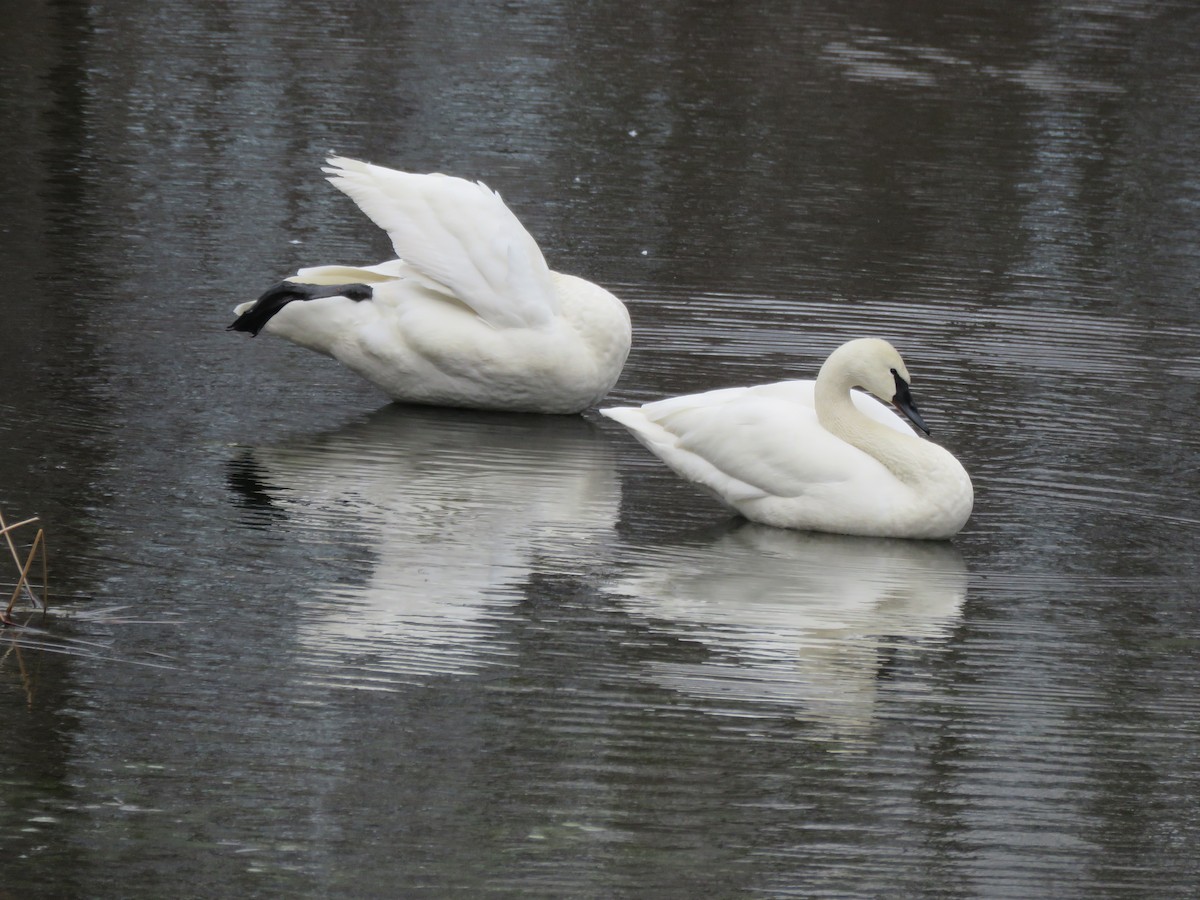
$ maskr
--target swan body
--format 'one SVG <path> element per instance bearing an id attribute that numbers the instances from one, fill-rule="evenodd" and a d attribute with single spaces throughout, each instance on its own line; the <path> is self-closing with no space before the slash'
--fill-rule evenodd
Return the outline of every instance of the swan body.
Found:
<path id="1" fill-rule="evenodd" d="M 482 184 L 450 176 L 411 174 L 335 156 L 324 171 L 390 238 L 400 258 L 369 266 L 328 265 L 302 269 L 255 300 L 237 305 L 231 330 L 270 333 L 334 358 L 399 401 L 432 405 L 547 413 L 576 413 L 598 402 L 616 382 L 629 351 L 631 336 L 629 314 L 620 300 L 594 283 L 549 269 L 536 242 L 497 195 Z"/>
<path id="2" fill-rule="evenodd" d="M 626 426 L 634 436 L 679 475 L 698 484 L 750 520 L 779 527 L 878 537 L 946 539 L 957 533 L 967 521 L 973 505 L 973 489 L 967 472 L 951 452 L 921 437 L 877 397 L 887 399 L 927 432 L 908 391 L 910 376 L 899 354 L 885 340 L 861 339 L 846 343 L 831 354 L 814 381 L 797 381 L 724 389 L 652 402 L 643 406 L 605 409 L 600 413 Z M 851 390 L 862 386 L 876 397 Z"/>

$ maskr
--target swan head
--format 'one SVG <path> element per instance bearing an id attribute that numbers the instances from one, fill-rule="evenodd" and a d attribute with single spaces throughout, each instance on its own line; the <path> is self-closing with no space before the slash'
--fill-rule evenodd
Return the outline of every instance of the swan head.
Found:
<path id="1" fill-rule="evenodd" d="M 927 435 L 931 432 L 919 412 L 912 398 L 908 380 L 900 374 L 898 369 L 894 368 L 890 370 L 894 378 L 895 392 L 891 399 L 891 404 L 913 423 L 917 427 Z"/>
<path id="2" fill-rule="evenodd" d="M 911 377 L 901 356 L 890 343 L 882 339 L 867 338 L 854 340 L 842 345 L 829 356 L 818 375 L 818 381 L 838 381 L 842 390 L 860 386 L 882 401 L 892 405 L 926 435 L 931 432 L 917 409 L 910 390 Z"/>

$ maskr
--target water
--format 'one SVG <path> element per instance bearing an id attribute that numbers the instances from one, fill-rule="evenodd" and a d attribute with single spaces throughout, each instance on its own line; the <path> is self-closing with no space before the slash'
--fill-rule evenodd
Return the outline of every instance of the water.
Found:
<path id="1" fill-rule="evenodd" d="M 2 511 L 10 520 L 40 514 L 51 544 L 53 608 L 40 634 L 0 634 L 0 894 L 65 897 L 374 896 L 1193 897 L 1200 872 L 1200 725 L 1196 391 L 1200 265 L 1200 19 L 1187 4 L 703 4 L 85 4 L 61 0 L 6 12 L 0 113 L 11 137 L 0 191 Z M 388 243 L 317 171 L 329 150 L 408 168 L 480 177 L 503 194 L 558 268 L 604 283 L 630 305 L 636 346 L 610 403 L 812 373 L 841 340 L 875 333 L 902 349 L 933 435 L 963 460 L 977 484 L 976 513 L 953 544 L 930 545 L 775 532 L 732 519 L 599 416 L 548 418 L 397 408 L 333 363 L 275 341 L 225 333 L 234 306 L 301 264 L 382 260 Z"/>

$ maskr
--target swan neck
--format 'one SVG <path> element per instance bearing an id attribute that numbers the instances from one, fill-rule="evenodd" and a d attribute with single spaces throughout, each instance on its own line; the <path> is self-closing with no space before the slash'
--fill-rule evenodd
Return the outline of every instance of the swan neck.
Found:
<path id="1" fill-rule="evenodd" d="M 915 435 L 908 435 L 872 419 L 858 409 L 851 398 L 852 383 L 846 379 L 818 378 L 815 388 L 815 406 L 819 422 L 826 430 L 876 459 L 904 483 L 914 484 L 922 479 L 922 474 L 927 471 L 928 444 Z"/>

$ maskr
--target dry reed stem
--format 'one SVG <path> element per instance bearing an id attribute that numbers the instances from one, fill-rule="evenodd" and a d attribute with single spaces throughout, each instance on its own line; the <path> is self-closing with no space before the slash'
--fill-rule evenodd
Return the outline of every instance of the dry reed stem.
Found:
<path id="1" fill-rule="evenodd" d="M 16 528 L 37 522 L 39 518 L 33 517 L 9 525 L 0 512 L 0 532 L 4 537 L 19 573 L 18 579 L 11 598 L 0 619 L 7 621 L 23 589 L 33 606 L 44 610 L 47 606 L 33 591 L 28 581 L 28 575 L 40 548 L 42 559 L 43 587 L 43 597 L 47 597 L 48 587 L 48 567 L 44 529 L 39 528 L 24 563 L 22 563 L 11 534 Z"/>
<path id="2" fill-rule="evenodd" d="M 38 517 L 34 516 L 22 521 L 10 524 L 4 524 L 3 514 L 0 512 L 0 525 L 4 526 L 0 529 L 0 533 L 6 533 L 24 525 L 38 521 Z"/>
<path id="3" fill-rule="evenodd" d="M 43 544 L 44 531 L 40 528 L 36 535 L 32 546 L 24 564 L 20 569 L 18 580 L 5 613 L 7 615 L 11 612 L 23 587 L 25 588 L 26 592 L 34 603 L 35 607 L 42 606 L 37 599 L 28 584 L 28 574 L 36 558 L 37 551 Z"/>

